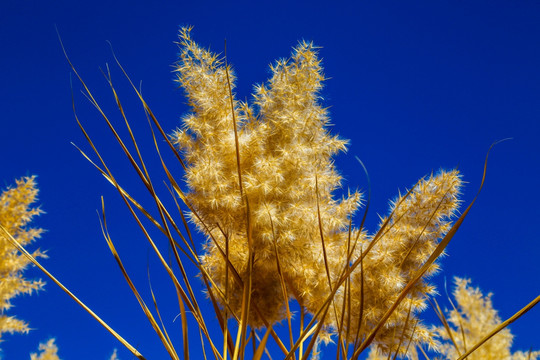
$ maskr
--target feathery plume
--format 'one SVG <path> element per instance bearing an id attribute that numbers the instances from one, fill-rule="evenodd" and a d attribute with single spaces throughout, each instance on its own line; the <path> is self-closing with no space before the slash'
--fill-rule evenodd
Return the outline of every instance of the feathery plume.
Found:
<path id="1" fill-rule="evenodd" d="M 271 324 L 283 319 L 285 300 L 277 266 L 279 258 L 282 274 L 288 285 L 289 295 L 294 294 L 301 303 L 312 290 L 313 274 L 322 266 L 320 224 L 325 241 L 331 241 L 347 231 L 350 216 L 359 206 L 360 194 L 355 192 L 340 200 L 333 199 L 333 191 L 340 187 L 341 179 L 332 162 L 332 156 L 346 149 L 347 142 L 329 134 L 327 112 L 319 103 L 319 94 L 324 78 L 315 47 L 309 43 L 301 43 L 294 49 L 291 59 L 277 61 L 271 68 L 273 76 L 267 83 L 255 87 L 254 107 L 230 98 L 229 84 L 234 91 L 234 73 L 230 67 L 226 68 L 216 55 L 200 47 L 190 39 L 190 29 L 183 29 L 180 34 L 181 55 L 177 66 L 178 80 L 186 92 L 193 112 L 183 118 L 183 128 L 176 131 L 172 139 L 183 152 L 187 165 L 185 179 L 189 189 L 187 200 L 197 215 L 191 218 L 208 237 L 202 262 L 222 294 L 222 299 L 238 314 L 242 300 L 242 285 L 234 278 L 232 269 L 226 270 L 225 253 L 243 282 L 248 279 L 248 217 L 251 222 L 251 234 L 254 263 L 251 274 L 252 288 L 251 300 L 262 313 L 262 317 Z M 254 311 L 250 315 L 250 325 L 257 327 L 264 324 L 260 315 Z"/>
<path id="2" fill-rule="evenodd" d="M 55 343 L 55 339 L 51 337 L 46 343 L 42 343 L 39 345 L 39 349 L 40 353 L 34 353 L 30 354 L 31 360 L 60 360 L 57 353 L 58 349 Z"/>
<path id="3" fill-rule="evenodd" d="M 114 349 L 114 350 L 109 359 L 110 360 L 119 360 L 117 353 L 117 349 Z"/>
<path id="4" fill-rule="evenodd" d="M 29 264 L 29 260 L 20 254 L 6 239 L 7 234 L 0 230 L 0 334 L 7 332 L 12 333 L 16 332 L 25 333 L 29 331 L 28 325 L 23 321 L 4 313 L 12 307 L 11 299 L 20 294 L 29 294 L 42 288 L 44 284 L 41 280 L 28 280 L 23 277 L 23 272 Z M 35 177 L 26 177 L 16 181 L 16 186 L 3 191 L 0 196 L 0 225 L 20 243 L 24 246 L 39 238 L 43 230 L 36 228 L 31 228 L 27 226 L 34 217 L 42 213 L 40 209 L 31 205 L 36 201 L 38 192 L 35 181 Z M 37 250 L 32 253 L 34 257 L 45 257 L 44 253 Z"/>
<path id="5" fill-rule="evenodd" d="M 501 323 L 497 310 L 493 308 L 491 294 L 484 295 L 481 290 L 470 285 L 470 280 L 456 277 L 453 295 L 457 307 L 447 312 L 447 319 L 450 326 L 451 335 L 443 325 L 435 328 L 437 334 L 443 342 L 441 346 L 441 352 L 449 359 L 455 359 L 482 340 L 484 336 Z M 519 351 L 512 353 L 511 348 L 513 337 L 509 328 L 504 328 L 467 357 L 471 360 L 497 360 L 501 359 L 520 360 L 530 359 L 535 360 L 540 358 L 540 351 L 525 352 Z"/>
<path id="6" fill-rule="evenodd" d="M 367 241 L 362 242 L 363 249 L 357 250 L 357 257 L 364 255 L 361 269 L 357 268 L 351 275 L 350 284 L 350 313 L 346 310 L 343 332 L 350 335 L 349 342 L 365 338 L 377 325 L 384 315 L 396 301 L 401 292 L 434 251 L 439 241 L 448 231 L 459 204 L 458 198 L 462 182 L 457 170 L 441 172 L 419 181 L 407 196 L 400 196 L 390 204 L 390 217 L 382 219 L 380 230 Z M 409 342 L 413 344 L 420 343 L 435 347 L 430 331 L 419 320 L 417 315 L 426 308 L 426 296 L 434 294 L 435 288 L 427 282 L 427 277 L 439 269 L 435 262 L 423 278 L 415 284 L 405 298 L 378 332 L 373 343 L 382 354 L 404 353 Z M 330 318 L 333 327 L 338 328 L 341 315 L 341 306 L 336 306 L 338 317 Z M 335 300 L 335 304 L 343 304 L 343 292 L 337 292 Z"/>

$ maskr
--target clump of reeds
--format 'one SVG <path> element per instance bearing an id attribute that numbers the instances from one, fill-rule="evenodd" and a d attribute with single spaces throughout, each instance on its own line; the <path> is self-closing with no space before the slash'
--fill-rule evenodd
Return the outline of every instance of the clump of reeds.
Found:
<path id="1" fill-rule="evenodd" d="M 451 328 L 440 311 L 445 327 L 434 328 L 423 324 L 419 316 L 436 290 L 428 278 L 439 270 L 437 260 L 469 212 L 472 203 L 457 217 L 462 180 L 457 170 L 441 171 L 422 178 L 408 191 L 391 202 L 389 213 L 373 233 L 363 227 L 370 201 L 357 191 L 348 191 L 346 196 L 337 197 L 342 180 L 334 165 L 333 155 L 346 150 L 347 141 L 329 133 L 329 114 L 319 98 L 325 76 L 314 44 L 302 42 L 294 49 L 290 58 L 278 61 L 271 66 L 272 76 L 267 82 L 256 86 L 252 102 L 237 100 L 234 95 L 235 75 L 226 60 L 194 43 L 187 27 L 180 31 L 180 58 L 176 66 L 177 80 L 186 92 L 191 112 L 183 117 L 181 126 L 169 136 L 161 126 L 137 88 L 133 86 L 152 125 L 152 138 L 176 207 L 169 207 L 157 184 L 151 177 L 109 74 L 106 76 L 130 136 L 128 141 L 124 140 L 78 74 L 87 96 L 105 120 L 155 204 L 154 210 L 144 207 L 118 181 L 83 126 L 79 124 L 98 160 L 94 163 L 90 155 L 83 154 L 117 190 L 173 283 L 177 292 L 182 329 L 181 351 L 171 338 L 157 308 L 152 312 L 133 283 L 109 235 L 103 206 L 103 232 L 111 251 L 146 316 L 172 359 L 199 357 L 220 359 L 269 358 L 299 359 L 316 358 L 322 343 L 335 342 L 336 359 L 356 359 L 370 347 L 370 358 L 417 357 L 418 352 L 441 351 L 446 357 L 466 356 L 488 339 L 471 337 L 468 343 L 456 341 L 456 332 L 466 333 L 466 326 L 455 321 L 458 310 L 450 313 Z M 189 265 L 197 269 L 215 313 L 206 314 L 199 305 L 200 299 L 186 270 Z M 164 140 L 184 171 L 183 180 L 172 176 L 171 163 L 164 161 L 158 139 Z M 99 321 L 139 359 L 145 359 L 134 347 L 85 307 Z M 200 332 L 202 348 L 190 343 L 188 333 L 194 327 Z M 216 317 L 221 331 L 218 337 L 207 322 Z M 281 353 L 270 354 L 267 345 L 272 340 Z M 202 240 L 190 231 L 190 222 L 202 233 Z M 492 322 L 491 336 L 505 327 Z M 168 248 L 173 252 L 173 265 L 163 253 Z M 455 296 L 459 306 L 467 306 L 458 291 Z M 365 203 L 363 216 L 354 216 Z M 164 235 L 159 240 L 152 228 Z M 523 312 L 540 301 L 536 298 Z M 457 286 L 471 296 L 468 289 Z M 297 317 L 291 308 L 299 309 Z"/>

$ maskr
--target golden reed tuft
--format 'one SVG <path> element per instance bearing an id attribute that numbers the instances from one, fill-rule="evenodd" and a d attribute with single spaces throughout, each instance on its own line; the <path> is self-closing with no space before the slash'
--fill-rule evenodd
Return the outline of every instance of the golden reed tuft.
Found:
<path id="1" fill-rule="evenodd" d="M 235 100 L 232 114 L 227 75 L 234 90 L 234 75 L 230 68 L 226 69 L 216 56 L 192 42 L 188 29 L 181 31 L 181 57 L 177 66 L 178 80 L 187 94 L 193 112 L 183 118 L 183 127 L 173 135 L 174 141 L 183 152 L 187 166 L 185 178 L 190 190 L 186 197 L 199 216 L 191 218 L 208 237 L 202 262 L 233 311 L 239 315 L 242 301 L 242 286 L 230 272 L 226 277 L 227 267 L 223 254 L 227 251 L 230 261 L 243 281 L 247 281 L 248 263 L 247 217 L 251 222 L 252 249 L 255 257 L 252 275 L 252 301 L 270 324 L 285 318 L 285 304 L 277 266 L 278 257 L 291 294 L 296 294 L 299 301 L 309 298 L 314 277 L 323 269 L 317 210 L 319 205 L 324 235 L 330 249 L 347 238 L 349 218 L 359 205 L 360 195 L 356 192 L 341 200 L 333 199 L 332 192 L 340 186 L 341 178 L 334 168 L 331 156 L 344 149 L 346 142 L 330 135 L 326 128 L 328 122 L 327 111 L 318 104 L 318 93 L 322 86 L 322 69 L 312 44 L 302 43 L 294 51 L 291 59 L 277 62 L 272 68 L 273 75 L 268 84 L 256 86 L 254 107 Z M 249 316 L 251 326 L 259 327 L 264 324 L 259 313 L 252 311 Z M 239 158 L 242 180 L 240 189 L 235 133 L 238 139 Z M 243 194 L 249 203 L 249 214 L 244 202 Z"/>
<path id="2" fill-rule="evenodd" d="M 0 334 L 8 332 L 28 333 L 29 328 L 27 323 L 13 316 L 9 316 L 4 313 L 11 308 L 11 299 L 20 294 L 29 294 L 42 288 L 44 284 L 41 280 L 28 280 L 23 277 L 23 273 L 30 261 L 22 255 L 7 241 L 5 232 L 0 230 Z M 40 237 L 43 231 L 42 229 L 27 227 L 33 218 L 42 213 L 39 207 L 33 207 L 33 203 L 37 200 L 38 190 L 36 186 L 35 177 L 26 177 L 15 181 L 17 186 L 5 189 L 0 195 L 0 224 L 22 245 L 27 245 Z M 44 253 L 37 250 L 33 252 L 33 257 L 45 257 Z"/>
<path id="3" fill-rule="evenodd" d="M 450 220 L 459 206 L 459 192 L 462 182 L 457 171 L 443 171 L 419 182 L 408 196 L 398 198 L 392 206 L 390 224 L 384 231 L 371 236 L 349 227 L 353 215 L 360 205 L 361 195 L 356 191 L 339 200 L 333 194 L 341 185 L 341 176 L 336 172 L 332 157 L 345 149 L 348 142 L 328 133 L 328 113 L 319 101 L 324 77 L 316 49 L 311 43 L 299 43 L 289 59 L 280 60 L 271 66 L 272 76 L 267 83 L 255 86 L 253 105 L 231 99 L 235 79 L 233 71 L 214 54 L 192 41 L 189 28 L 180 31 L 180 59 L 176 68 L 179 82 L 186 92 L 192 112 L 184 117 L 182 126 L 171 137 L 182 152 L 187 166 L 185 180 L 189 189 L 187 200 L 194 211 L 191 218 L 207 236 L 202 263 L 221 295 L 221 304 L 239 318 L 242 305 L 242 285 L 250 273 L 252 284 L 250 326 L 259 327 L 286 319 L 286 302 L 293 298 L 313 314 L 317 313 L 335 289 L 332 307 L 324 320 L 326 331 L 333 333 L 340 329 L 350 343 L 369 334 L 397 298 L 405 286 L 429 257 L 450 226 Z M 375 338 L 375 343 L 386 352 L 396 351 L 401 334 L 414 343 L 424 343 L 434 346 L 432 333 L 415 316 L 426 307 L 425 297 L 434 293 L 434 288 L 425 279 L 416 283 L 409 295 L 394 312 Z M 347 291 L 339 278 L 348 266 L 363 255 L 363 272 L 358 267 L 351 275 Z M 249 245 L 254 256 L 253 269 L 249 272 Z M 345 292 L 352 304 L 342 306 Z M 437 265 L 432 265 L 429 274 L 437 271 Z M 348 325 L 340 324 L 345 317 Z M 342 308 L 352 309 L 343 314 Z M 226 258 L 234 270 L 228 268 Z"/>
<path id="4" fill-rule="evenodd" d="M 42 343 L 39 345 L 39 349 L 40 353 L 34 353 L 30 354 L 30 356 L 31 360 L 60 360 L 59 356 L 58 355 L 58 349 L 55 343 L 55 339 L 49 339 L 46 343 Z"/>
<path id="5" fill-rule="evenodd" d="M 484 336 L 501 323 L 498 313 L 493 307 L 491 298 L 492 294 L 484 295 L 479 288 L 475 288 L 470 285 L 470 280 L 456 277 L 453 295 L 457 306 L 448 312 L 447 317 L 448 322 L 451 326 L 450 333 L 442 326 L 436 327 L 436 332 L 443 341 L 440 351 L 447 359 L 456 359 L 471 346 L 482 340 Z M 466 358 L 470 360 L 497 360 L 501 359 L 518 360 L 536 360 L 540 358 L 540 351 L 521 352 L 521 351 L 511 352 L 513 336 L 507 327 L 498 333 Z"/>

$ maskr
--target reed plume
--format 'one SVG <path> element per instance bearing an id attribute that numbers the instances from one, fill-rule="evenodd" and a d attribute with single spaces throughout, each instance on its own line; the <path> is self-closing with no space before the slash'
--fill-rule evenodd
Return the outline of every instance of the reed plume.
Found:
<path id="1" fill-rule="evenodd" d="M 448 359 L 456 359 L 472 346 L 482 340 L 490 331 L 501 323 L 498 312 L 493 306 L 491 293 L 484 295 L 480 289 L 470 285 L 471 281 L 467 279 L 456 277 L 453 295 L 456 306 L 447 312 L 448 328 L 441 326 L 436 327 L 436 332 L 442 341 L 440 352 Z M 540 358 L 540 351 L 532 351 L 526 352 L 520 351 L 512 352 L 511 348 L 514 337 L 509 328 L 504 328 L 471 354 L 467 359 L 474 360 L 497 360 L 501 359 L 518 360 L 535 360 Z"/>
<path id="2" fill-rule="evenodd" d="M 404 287 L 429 257 L 448 228 L 459 204 L 460 177 L 457 171 L 445 171 L 420 181 L 406 197 L 399 197 L 391 206 L 391 218 L 382 220 L 387 226 L 372 236 L 349 226 L 362 199 L 356 190 L 337 200 L 334 194 L 341 186 L 342 179 L 333 164 L 333 156 L 346 148 L 347 141 L 328 133 L 329 118 L 320 96 L 324 78 L 320 61 L 314 44 L 302 42 L 294 49 L 290 58 L 277 61 L 271 68 L 272 76 L 266 83 L 255 86 L 253 105 L 233 99 L 235 76 L 233 70 L 217 56 L 191 40 L 190 29 L 180 31 L 180 59 L 177 65 L 178 81 L 186 92 L 192 112 L 183 118 L 182 127 L 171 136 L 182 153 L 186 166 L 187 201 L 192 210 L 191 219 L 207 237 L 202 263 L 221 295 L 221 304 L 238 316 L 243 302 L 242 288 L 249 276 L 252 286 L 251 301 L 259 311 L 251 310 L 248 325 L 259 327 L 284 320 L 286 303 L 293 298 L 315 315 L 333 295 L 333 300 L 324 322 L 326 331 L 347 333 L 346 341 L 351 343 L 368 335 L 395 301 Z M 401 335 L 413 342 L 434 345 L 430 331 L 418 322 L 416 315 L 425 308 L 425 297 L 433 293 L 435 288 L 424 279 L 417 283 L 378 333 L 375 341 L 386 352 L 395 351 Z M 363 270 L 357 268 L 351 275 L 348 289 L 340 277 L 361 256 Z M 433 263 L 427 275 L 437 271 L 437 265 Z M 351 303 L 344 307 L 345 296 Z M 253 268 L 248 266 L 253 255 Z"/>
<path id="3" fill-rule="evenodd" d="M 37 198 L 38 191 L 34 177 L 27 177 L 16 180 L 16 187 L 10 187 L 3 191 L 0 196 L 0 234 L 0 338 L 3 333 L 27 333 L 30 329 L 26 322 L 6 313 L 12 306 L 11 300 L 21 294 L 29 294 L 43 288 L 44 282 L 40 280 L 28 280 L 23 277 L 24 271 L 31 262 L 18 252 L 7 239 L 8 233 L 22 245 L 28 245 L 41 236 L 43 229 L 28 227 L 34 217 L 42 213 L 41 209 L 33 205 Z M 34 250 L 33 257 L 45 257 L 44 253 L 39 250 Z"/>
<path id="4" fill-rule="evenodd" d="M 53 338 L 44 343 L 39 344 L 39 353 L 34 353 L 30 354 L 31 360 L 60 360 L 58 353 L 58 349 L 55 343 L 55 339 Z"/>

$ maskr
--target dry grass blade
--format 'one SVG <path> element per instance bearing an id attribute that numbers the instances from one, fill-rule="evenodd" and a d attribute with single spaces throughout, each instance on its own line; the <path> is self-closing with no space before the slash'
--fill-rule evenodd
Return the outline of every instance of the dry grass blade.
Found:
<path id="1" fill-rule="evenodd" d="M 248 281 L 244 282 L 244 283 L 241 312 L 241 316 L 235 344 L 235 347 L 232 359 L 235 360 L 239 359 L 243 359 L 243 356 L 246 343 L 245 337 L 247 332 L 249 312 L 250 305 L 251 299 L 251 286 L 252 288 L 251 276 L 249 276 L 253 269 L 252 266 L 248 269 Z M 254 263 L 251 256 L 249 261 L 251 265 Z"/>
<path id="2" fill-rule="evenodd" d="M 399 339 L 398 345 L 392 360 L 396 360 L 396 359 L 399 354 L 402 345 L 405 338 L 405 332 L 409 323 L 412 309 L 412 301 L 409 307 L 406 319 L 403 325 L 403 329 L 401 335 Z M 416 324 L 415 325 L 411 334 L 411 340 L 415 330 Z"/>
<path id="3" fill-rule="evenodd" d="M 465 333 L 464 328 L 463 320 L 462 316 L 458 316 L 459 326 L 460 331 L 462 340 L 463 342 L 465 352 L 467 348 L 467 342 Z M 445 285 L 445 291 L 447 298 L 452 306 L 453 310 L 456 314 L 460 314 L 460 313 L 454 303 L 451 296 L 448 293 L 447 285 L 445 279 L 444 287 Z M 459 355 L 461 355 L 460 351 L 458 350 L 456 346 Z"/>
<path id="4" fill-rule="evenodd" d="M 229 316 L 227 307 L 225 307 L 223 316 L 224 320 L 223 335 L 223 356 L 225 360 L 227 360 L 228 355 L 227 353 L 228 349 L 227 344 L 228 346 L 227 340 L 230 335 L 228 325 L 229 322 L 228 319 Z M 228 305 L 230 299 L 229 294 L 230 285 L 229 284 L 229 275 L 230 267 L 226 265 L 225 270 L 225 301 Z M 229 237 L 225 235 L 225 244 L 226 264 L 230 263 L 230 248 Z"/>
<path id="5" fill-rule="evenodd" d="M 419 348 L 421 352 L 425 358 L 425 359 L 430 360 L 431 360 L 425 351 L 422 347 L 419 347 Z"/>
<path id="6" fill-rule="evenodd" d="M 466 358 L 483 344 L 499 332 L 515 321 L 526 313 L 530 310 L 540 302 L 540 295 L 516 313 L 511 317 L 502 323 L 494 329 L 488 334 L 479 342 L 473 346 L 465 353 L 456 360 L 462 360 Z"/>
<path id="7" fill-rule="evenodd" d="M 454 338 L 453 333 L 451 330 L 447 320 L 436 299 L 433 299 L 433 301 L 429 300 L 437 316 L 443 325 L 445 329 L 459 356 L 461 356 L 461 352 Z M 461 327 L 462 332 L 463 331 L 463 327 Z"/>
<path id="8" fill-rule="evenodd" d="M 366 167 L 362 161 L 357 157 L 355 157 L 362 167 L 363 170 L 366 176 L 367 181 L 368 185 L 368 194 L 365 208 L 363 214 L 362 220 L 359 227 L 358 231 L 360 232 L 363 231 L 365 222 L 366 220 L 370 205 L 371 201 L 371 182 L 369 174 Z M 354 248 L 353 246 L 353 250 L 354 252 Z"/>
<path id="9" fill-rule="evenodd" d="M 315 313 L 310 321 L 305 328 L 301 325 L 301 332 L 297 340 L 294 345 L 286 354 L 285 360 L 289 360 L 293 356 L 295 351 L 300 347 L 302 347 L 300 350 L 301 359 L 306 359 L 311 351 L 313 344 L 309 348 L 309 352 L 307 348 L 304 354 L 303 344 L 308 338 L 316 332 L 318 335 L 318 333 L 322 327 L 322 320 L 326 315 L 330 302 L 330 296 L 322 305 L 320 309 Z M 315 324 L 319 316 L 320 318 L 319 323 Z"/>
<path id="10" fill-rule="evenodd" d="M 347 341 L 349 332 L 350 324 L 350 277 L 345 282 L 343 299 L 341 307 L 341 316 L 338 322 L 338 326 L 337 330 L 338 336 L 337 343 L 342 345 L 337 347 L 336 356 L 336 360 L 339 360 L 341 355 L 347 358 L 347 345 L 344 343 Z M 346 330 L 344 335 L 343 332 L 345 321 L 345 313 L 347 313 L 347 325 Z"/>
<path id="11" fill-rule="evenodd" d="M 364 303 L 365 299 L 364 292 L 365 294 L 364 281 L 365 274 L 364 271 L 363 260 L 360 262 L 360 279 L 361 277 L 360 286 L 360 291 L 361 297 L 360 308 L 357 326 L 356 327 L 356 331 L 354 344 L 353 349 L 354 349 L 353 354 L 357 349 L 359 345 L 360 345 L 362 341 L 363 340 L 358 337 L 360 332 L 364 314 Z M 361 253 L 361 258 L 363 259 L 363 253 L 362 255 Z"/>
<path id="12" fill-rule="evenodd" d="M 327 276 L 328 286 L 331 293 L 333 287 L 331 277 L 328 258 L 327 254 L 322 221 L 321 217 L 320 204 L 320 197 L 318 185 L 318 177 L 316 173 L 315 178 L 315 186 L 316 198 L 317 214 L 318 226 L 321 243 L 326 274 Z M 337 319 L 338 313 L 334 301 L 330 303 L 334 312 L 334 315 Z M 345 345 L 339 338 L 338 341 L 338 346 L 341 347 L 341 351 L 346 352 Z M 346 265 L 348 267 L 348 260 Z M 338 358 L 339 356 L 339 349 L 338 351 Z"/>
<path id="13" fill-rule="evenodd" d="M 268 215 L 272 232 L 274 253 L 276 257 L 276 264 L 280 281 L 283 296 L 285 304 L 287 322 L 288 326 L 289 333 L 290 347 L 292 348 L 294 344 L 293 335 L 292 321 L 292 316 L 289 305 L 287 287 L 286 281 L 281 267 L 280 257 L 277 246 L 277 241 L 275 233 L 274 224 L 271 214 L 268 208 L 267 209 Z M 295 359 L 294 355 L 292 359 Z"/>
<path id="14" fill-rule="evenodd" d="M 250 335 L 247 341 L 248 341 L 248 343 L 250 338 L 253 339 L 252 342 L 251 340 L 253 353 L 254 355 L 258 347 L 257 342 L 258 339 L 260 344 L 260 339 L 253 328 L 251 326 L 250 331 Z"/>
<path id="15" fill-rule="evenodd" d="M 264 336 L 260 342 L 253 356 L 253 360 L 259 360 L 261 359 L 264 352 L 265 352 L 267 341 L 269 337 L 270 333 L 270 329 L 267 329 Z"/>
<path id="16" fill-rule="evenodd" d="M 71 62 L 66 52 L 60 38 L 60 42 L 66 58 L 69 64 L 83 86 L 91 102 L 101 114 L 123 150 L 126 156 L 147 188 L 154 198 L 161 216 L 165 229 L 161 228 L 162 231 L 166 230 L 166 234 L 171 240 L 172 238 L 167 225 L 167 222 L 163 219 L 164 213 L 168 214 L 155 192 L 152 186 L 147 172 L 136 142 L 117 95 L 109 76 L 108 81 L 122 115 L 125 120 L 127 127 L 144 169 L 144 174 L 118 134 L 116 130 L 105 114 L 101 109 L 82 78 L 77 72 L 74 66 Z M 82 126 L 75 113 L 78 123 L 86 138 L 98 156 L 106 171 L 109 176 L 109 181 L 112 181 L 114 186 L 120 191 L 122 196 L 124 197 L 117 182 L 113 178 L 111 173 L 105 164 L 99 153 L 91 141 L 90 138 Z M 151 115 L 152 118 L 161 131 L 162 130 L 154 116 L 139 92 L 133 85 L 129 77 L 119 63 L 113 51 L 114 58 L 126 77 L 134 88 L 143 104 L 146 112 Z M 174 224 L 171 216 L 168 216 L 169 221 Z M 74 109 L 75 111 L 74 101 L 72 101 Z M 157 223 L 152 217 L 153 222 Z M 149 213 L 145 212 L 145 215 Z M 181 236 L 180 231 L 178 231 Z"/>
<path id="17" fill-rule="evenodd" d="M 325 307 L 325 309 L 321 316 L 321 317 L 318 324 L 317 325 L 309 343 L 301 360 L 307 360 L 311 354 L 316 343 L 317 343 L 318 339 L 318 335 L 322 329 L 324 322 L 324 320 L 330 307 L 331 303 L 328 303 Z M 294 354 L 294 348 L 290 353 Z"/>
<path id="18" fill-rule="evenodd" d="M 406 349 L 404 353 L 407 354 L 409 353 L 409 349 L 412 343 L 413 343 L 413 339 L 414 333 L 419 322 L 419 320 L 417 319 L 414 324 L 413 329 L 411 333 L 411 335 L 408 340 L 408 343 Z"/>
<path id="19" fill-rule="evenodd" d="M 199 327 L 199 332 L 201 343 L 202 352 L 204 360 L 207 360 L 207 358 L 204 343 L 204 338 L 201 330 Z"/>
<path id="20" fill-rule="evenodd" d="M 128 274 L 110 237 L 107 227 L 104 202 L 102 197 L 102 212 L 103 216 L 102 225 L 102 232 L 111 252 L 113 255 L 125 279 L 140 305 L 143 311 L 169 354 L 173 359 L 178 360 L 178 356 L 175 350 L 167 336 L 163 332 L 145 303 Z"/>
<path id="21" fill-rule="evenodd" d="M 194 252 L 195 258 L 196 258 L 198 259 L 198 255 L 196 247 L 193 238 L 192 234 L 187 221 L 183 212 L 179 204 L 172 188 L 168 186 L 167 187 L 171 195 L 171 197 L 174 201 L 178 212 L 182 220 L 182 223 L 185 229 L 190 242 L 187 246 L 192 248 Z"/>
<path id="22" fill-rule="evenodd" d="M 245 347 L 245 341 L 249 319 L 249 315 L 251 303 L 252 275 L 254 261 L 254 257 L 251 234 L 251 218 L 250 213 L 249 200 L 243 189 L 242 170 L 240 156 L 240 151 L 234 103 L 227 61 L 226 50 L 226 41 L 225 43 L 225 71 L 227 80 L 229 95 L 232 117 L 232 125 L 234 133 L 237 168 L 240 195 L 245 203 L 246 209 L 246 226 L 248 253 L 248 281 L 244 282 L 244 287 L 242 301 L 241 316 L 240 325 L 238 330 L 233 360 L 242 359 Z"/>
<path id="23" fill-rule="evenodd" d="M 180 295 L 177 289 L 177 297 L 179 302 L 181 319 L 182 323 L 182 336 L 184 353 L 184 357 L 186 360 L 189 359 L 189 343 L 188 330 L 187 315 L 184 302 L 182 300 Z"/>
<path id="24" fill-rule="evenodd" d="M 155 296 L 151 283 L 149 267 L 147 267 L 147 272 L 149 287 L 151 294 L 153 303 L 160 322 L 161 328 L 163 329 L 163 333 L 167 341 L 174 350 L 174 347 L 163 322 Z M 185 307 L 181 301 L 181 306 L 182 328 L 183 334 L 185 329 L 187 329 L 187 322 L 185 314 Z M 185 359 L 189 359 L 189 348 L 185 344 L 184 349 Z M 183 339 L 187 338 L 187 330 L 185 330 L 186 335 Z M 176 349 L 175 352 L 176 354 Z"/>
<path id="25" fill-rule="evenodd" d="M 322 248 L 323 256 L 328 283 L 330 291 L 332 291 L 332 284 L 326 248 L 324 236 L 323 226 L 321 217 L 320 206 L 320 202 L 318 186 L 318 177 L 316 173 L 315 178 L 315 184 L 316 198 L 317 212 L 318 226 L 319 232 Z"/>
<path id="26" fill-rule="evenodd" d="M 208 290 L 208 294 L 212 303 L 213 309 L 215 313 L 222 332 L 227 334 L 226 339 L 227 348 L 230 353 L 234 353 L 234 344 L 229 332 L 225 330 L 227 325 L 226 324 L 226 320 L 220 311 L 218 303 L 212 289 L 217 287 L 214 285 L 211 286 L 209 282 L 210 280 L 207 274 L 202 274 L 202 278 L 206 287 Z M 223 356 L 224 360 L 226 357 L 226 351 L 224 351 Z M 225 305 L 228 306 L 228 304 Z"/>
<path id="27" fill-rule="evenodd" d="M 86 305 L 80 300 L 49 272 L 29 253 L 25 250 L 23 246 L 19 244 L 15 238 L 0 224 L 0 228 L 4 233 L 7 240 L 14 246 L 29 260 L 37 267 L 55 283 L 96 320 L 104 327 L 118 340 L 137 358 L 141 360 L 145 360 L 145 358 L 129 343 L 115 331 Z"/>
<path id="28" fill-rule="evenodd" d="M 300 333 L 301 335 L 304 331 L 304 323 L 306 310 L 304 306 L 301 305 L 300 314 Z M 301 359 L 303 356 L 303 341 L 301 341 L 299 345 L 299 358 Z"/>

